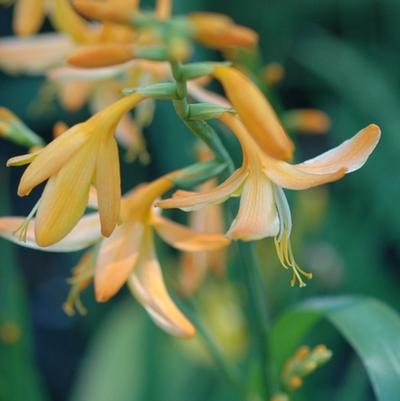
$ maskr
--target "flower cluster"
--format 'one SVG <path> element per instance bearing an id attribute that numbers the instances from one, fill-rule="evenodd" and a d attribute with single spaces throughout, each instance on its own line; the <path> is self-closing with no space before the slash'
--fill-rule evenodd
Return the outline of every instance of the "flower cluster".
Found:
<path id="1" fill-rule="evenodd" d="M 46 145 L 11 113 L 5 110 L 0 112 L 0 131 L 5 137 L 26 145 L 31 150 L 28 154 L 11 158 L 7 166 L 28 165 L 20 180 L 18 195 L 26 196 L 40 184 L 45 183 L 43 193 L 28 218 L 0 217 L 0 235 L 22 245 L 50 251 L 74 251 L 90 247 L 77 267 L 71 280 L 72 290 L 64 308 L 70 313 L 80 308 L 79 293 L 93 281 L 97 302 L 108 301 L 125 283 L 158 325 L 173 335 L 187 338 L 196 333 L 193 325 L 174 304 L 165 286 L 154 244 L 154 232 L 177 250 L 192 253 L 189 259 L 184 259 L 181 280 L 181 293 L 190 294 L 199 286 L 207 270 L 224 271 L 225 256 L 222 250 L 233 240 L 251 241 L 273 236 L 281 265 L 292 272 L 292 284 L 305 285 L 304 278 L 312 278 L 295 261 L 290 240 L 292 225 L 291 213 L 283 189 L 302 190 L 335 181 L 358 169 L 365 163 L 379 141 L 381 129 L 372 123 L 337 147 L 305 162 L 292 164 L 295 147 L 285 128 L 322 132 L 330 126 L 326 114 L 313 110 L 294 110 L 280 116 L 243 67 L 229 63 L 203 62 L 190 63 L 194 42 L 229 55 L 232 49 L 245 48 L 251 52 L 257 47 L 258 36 L 253 30 L 238 25 L 224 15 L 209 13 L 193 13 L 186 16 L 172 16 L 170 0 L 158 0 L 154 12 L 142 11 L 135 0 L 76 0 L 71 3 L 66 0 L 43 1 L 17 0 L 14 21 L 15 32 L 20 36 L 29 36 L 38 30 L 46 15 L 58 32 L 52 36 L 39 34 L 37 39 L 8 39 L 0 42 L 0 67 L 13 72 L 43 73 L 56 88 L 58 98 L 67 109 L 75 110 L 88 103 L 93 111 L 92 117 L 61 132 L 53 141 Z M 209 147 L 209 155 L 193 165 L 164 175 L 121 196 L 120 162 L 117 141 L 148 163 L 142 131 L 152 121 L 155 103 L 159 99 L 172 101 L 178 117 Z M 235 168 L 218 134 L 208 120 L 218 120 L 220 128 L 229 130 L 239 142 L 242 154 L 241 166 Z M 163 217 L 160 210 L 171 208 L 193 211 L 192 225 L 202 231 L 186 227 Z M 216 206 L 231 197 L 241 197 L 237 213 L 225 235 L 222 207 Z M 226 98 L 205 88 L 213 78 L 223 86 Z M 159 199 L 176 186 L 176 191 L 171 198 Z M 268 74 L 264 70 L 265 80 L 279 81 Z M 95 212 L 86 213 L 87 207 L 96 208 Z M 223 173 L 226 179 L 217 184 Z M 82 17 L 98 21 L 93 24 Z"/>

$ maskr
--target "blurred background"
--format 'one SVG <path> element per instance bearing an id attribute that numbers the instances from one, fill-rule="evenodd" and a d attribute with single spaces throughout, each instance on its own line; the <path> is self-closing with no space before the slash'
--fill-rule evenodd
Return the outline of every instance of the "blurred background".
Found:
<path id="1" fill-rule="evenodd" d="M 296 161 L 306 159 L 338 144 L 371 122 L 379 124 L 384 132 L 380 144 L 364 168 L 327 187 L 289 195 L 294 221 L 294 247 L 299 263 L 315 275 L 306 289 L 290 288 L 288 274 L 278 264 L 271 239 L 257 243 L 270 315 L 274 318 L 291 305 L 315 295 L 348 294 L 364 294 L 378 298 L 399 309 L 400 215 L 397 205 L 400 199 L 399 164 L 400 144 L 400 29 L 399 24 L 400 2 L 396 0 L 230 0 L 174 0 L 174 12 L 181 13 L 197 10 L 221 12 L 232 16 L 238 23 L 251 27 L 260 35 L 261 59 L 257 61 L 259 67 L 272 62 L 279 62 L 285 71 L 282 81 L 273 88 L 273 96 L 285 110 L 310 107 L 325 111 L 333 122 L 326 135 L 293 135 L 297 145 Z M 82 299 L 89 311 L 87 316 L 67 317 L 61 307 L 67 296 L 69 287 L 66 281 L 80 254 L 53 254 L 19 248 L 0 239 L 0 401 L 110 401 L 235 400 L 235 394 L 218 375 L 210 358 L 198 339 L 183 342 L 169 337 L 157 329 L 125 289 L 108 304 L 96 304 L 90 287 Z M 199 315 L 227 357 L 242 366 L 245 362 L 249 334 L 242 304 L 243 293 L 235 249 L 231 249 L 228 258 L 228 277 L 221 279 L 210 278 L 192 298 Z M 306 341 L 310 346 L 325 342 L 334 353 L 332 361 L 307 380 L 303 389 L 294 395 L 293 400 L 374 400 L 367 377 L 359 360 L 331 326 L 322 324 Z M 145 167 L 138 162 L 124 165 L 123 184 L 125 191 L 138 182 L 151 179 L 193 160 L 192 140 L 167 104 L 157 104 L 155 120 L 145 133 L 152 163 Z M 53 100 L 51 92 L 41 77 L 11 76 L 0 72 L 0 105 L 11 109 L 46 140 L 50 140 L 53 124 L 60 119 L 71 125 L 88 117 L 88 109 L 68 114 Z M 0 148 L 0 215 L 27 215 L 41 192 L 36 190 L 29 198 L 17 198 L 16 191 L 21 169 L 5 169 L 5 162 L 11 156 L 23 153 L 23 149 L 2 140 Z M 162 245 L 160 253 L 170 288 L 176 288 L 179 257 Z M 11 35 L 12 7 L 1 7 L 0 12 L 0 36 Z M 217 59 L 220 55 L 204 51 L 195 57 Z M 184 219 L 183 215 L 174 212 L 173 218 Z M 52 30 L 49 23 L 42 30 Z"/>

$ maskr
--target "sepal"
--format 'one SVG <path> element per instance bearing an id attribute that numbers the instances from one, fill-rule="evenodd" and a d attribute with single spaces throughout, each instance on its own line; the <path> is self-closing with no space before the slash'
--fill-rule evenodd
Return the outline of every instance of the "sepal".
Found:
<path id="1" fill-rule="evenodd" d="M 201 103 L 197 104 L 193 104 L 189 105 L 189 120 L 203 120 L 216 119 L 222 114 L 227 113 L 235 113 L 235 109 L 220 106 L 209 103 Z"/>
<path id="2" fill-rule="evenodd" d="M 30 148 L 44 145 L 43 139 L 34 132 L 27 126 L 13 113 L 7 109 L 3 108 L 0 108 L 0 137 L 3 137 L 17 144 Z"/>
<path id="3" fill-rule="evenodd" d="M 177 99 L 177 89 L 176 84 L 167 82 L 163 83 L 159 83 L 143 87 L 135 88 L 125 88 L 122 90 L 123 94 L 128 95 L 132 93 L 137 93 L 147 98 L 158 99 Z"/>

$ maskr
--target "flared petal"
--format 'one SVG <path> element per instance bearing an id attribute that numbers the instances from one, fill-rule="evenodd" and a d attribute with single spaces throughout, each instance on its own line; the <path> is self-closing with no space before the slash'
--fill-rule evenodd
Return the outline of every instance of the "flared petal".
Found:
<path id="1" fill-rule="evenodd" d="M 39 30 L 42 23 L 44 19 L 44 0 L 18 0 L 15 7 L 13 19 L 13 28 L 15 32 L 18 36 L 27 36 L 37 32 Z"/>
<path id="2" fill-rule="evenodd" d="M 155 253 L 152 234 L 149 228 L 145 235 L 146 237 L 142 246 L 140 258 L 135 268 L 128 281 L 129 287 L 136 297 L 153 319 L 157 325 L 169 333 L 176 336 L 184 338 L 190 338 L 195 334 L 195 330 L 193 326 L 183 314 L 179 310 L 171 299 L 164 284 L 160 266 L 157 257 Z"/>
<path id="3" fill-rule="evenodd" d="M 138 259 L 143 233 L 143 225 L 138 222 L 133 224 L 125 224 L 116 228 L 111 236 L 103 240 L 98 254 L 94 281 L 96 301 L 100 302 L 105 302 L 118 292 L 119 290 L 128 279 Z"/>
<path id="4" fill-rule="evenodd" d="M 65 56 L 71 52 L 75 47 L 71 40 L 65 35 L 57 33 L 46 33 L 27 38 L 17 38 L 13 37 L 0 39 L 0 68 L 12 74 L 21 73 L 36 75 L 37 74 L 43 75 L 47 69 L 63 62 Z"/>
<path id="5" fill-rule="evenodd" d="M 30 221 L 27 226 L 25 239 L 20 238 L 17 232 L 26 221 L 25 217 L 0 217 L 0 236 L 21 246 L 34 249 L 43 250 L 47 252 L 74 252 L 88 247 L 98 241 L 101 237 L 99 220 L 96 212 L 83 217 L 69 234 L 58 243 L 45 248 L 40 247 L 35 241 L 34 228 L 35 220 Z"/>
<path id="6" fill-rule="evenodd" d="M 18 195 L 23 196 L 28 195 L 32 189 L 59 171 L 62 166 L 72 157 L 74 153 L 80 149 L 88 139 L 88 135 L 82 127 L 83 124 L 78 124 L 73 127 L 47 145 L 26 169 L 21 179 L 18 189 Z"/>
<path id="7" fill-rule="evenodd" d="M 152 218 L 152 223 L 157 232 L 163 240 L 175 248 L 184 251 L 194 252 L 219 249 L 228 245 L 229 241 L 224 235 L 216 234 L 201 233 L 188 228 L 163 217 L 154 214 Z"/>
<path id="8" fill-rule="evenodd" d="M 238 169 L 224 182 L 216 187 L 206 192 L 202 193 L 183 191 L 177 191 L 172 198 L 163 200 L 157 203 L 156 205 L 162 208 L 180 208 L 186 210 L 196 210 L 211 204 L 221 203 L 238 190 L 247 176 L 248 172 L 243 169 Z"/>
<path id="9" fill-rule="evenodd" d="M 284 188 L 296 190 L 301 190 L 313 187 L 338 180 L 344 176 L 347 171 L 343 168 L 339 168 L 335 171 L 322 174 L 315 174 L 308 171 L 301 165 L 292 165 L 288 163 L 270 158 L 265 158 L 264 171 L 268 178 L 279 186 Z"/>
<path id="10" fill-rule="evenodd" d="M 51 245 L 59 241 L 67 235 L 77 223 L 82 216 L 87 205 L 90 185 L 93 177 L 94 172 L 96 155 L 93 147 L 88 144 L 69 160 L 69 162 L 55 175 L 51 177 L 47 183 L 42 195 L 39 205 L 35 225 L 35 230 L 36 242 L 43 247 Z"/>
<path id="11" fill-rule="evenodd" d="M 229 100 L 239 115 L 244 124 L 253 138 L 262 149 L 269 155 L 277 159 L 288 160 L 292 158 L 294 147 L 293 143 L 287 135 L 271 105 L 253 82 L 237 69 L 230 67 L 216 67 L 213 72 L 213 76 L 219 80 L 223 86 Z"/>
<path id="12" fill-rule="evenodd" d="M 340 145 L 316 157 L 298 165 L 301 170 L 311 173 L 318 174 L 325 174 L 334 172 L 340 169 L 345 169 L 346 174 L 359 169 L 363 166 L 378 143 L 381 135 L 381 130 L 376 124 L 370 124 L 355 135 L 351 139 L 347 140 Z"/>
<path id="13" fill-rule="evenodd" d="M 95 180 L 98 199 L 98 206 L 102 230 L 102 234 L 107 237 L 111 234 L 119 218 L 121 194 L 120 183 L 120 173 L 118 149 L 116 141 L 113 136 L 100 141 L 96 167 L 96 175 Z"/>
<path id="14" fill-rule="evenodd" d="M 279 228 L 279 222 L 273 194 L 272 185 L 269 179 L 261 172 L 250 173 L 244 184 L 241 196 L 239 211 L 228 232 L 227 236 L 235 239 L 239 239 L 247 241 L 254 240 L 277 235 Z"/>

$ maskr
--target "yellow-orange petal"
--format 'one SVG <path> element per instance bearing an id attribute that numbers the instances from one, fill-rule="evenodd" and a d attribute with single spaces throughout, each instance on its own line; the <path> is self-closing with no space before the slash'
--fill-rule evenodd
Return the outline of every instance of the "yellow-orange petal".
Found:
<path id="1" fill-rule="evenodd" d="M 298 165 L 298 167 L 307 172 L 317 174 L 324 174 L 333 172 L 339 169 L 345 169 L 346 173 L 352 172 L 362 167 L 377 145 L 380 139 L 381 131 L 379 127 L 374 124 L 370 124 L 359 132 L 354 136 L 340 145 L 316 157 Z"/>
<path id="2" fill-rule="evenodd" d="M 346 172 L 345 168 L 339 168 L 335 171 L 327 173 L 319 174 L 312 173 L 302 168 L 302 165 L 292 165 L 288 163 L 270 158 L 267 158 L 264 163 L 264 171 L 268 178 L 279 186 L 285 188 L 296 190 L 300 190 L 309 188 L 338 180 L 343 177 Z"/>
<path id="3" fill-rule="evenodd" d="M 260 239 L 277 235 L 279 228 L 279 221 L 273 195 L 272 185 L 269 179 L 260 171 L 256 172 L 251 172 L 244 183 L 241 195 L 239 211 L 228 232 L 227 236 L 233 239 L 239 239 L 247 241 Z"/>
<path id="4" fill-rule="evenodd" d="M 94 284 L 96 300 L 99 302 L 105 302 L 118 292 L 128 279 L 135 266 L 138 259 L 142 240 L 143 230 L 143 225 L 138 222 L 133 224 L 124 224 L 116 228 L 111 236 L 102 241 L 97 259 Z"/>
<path id="5" fill-rule="evenodd" d="M 132 44 L 120 44 L 115 43 L 111 44 L 107 44 L 86 46 L 79 49 L 67 57 L 67 63 L 73 66 L 81 68 L 95 68 L 104 67 L 121 64 L 131 60 L 134 58 L 134 52 Z"/>
<path id="6" fill-rule="evenodd" d="M 140 258 L 135 268 L 128 281 L 129 288 L 153 319 L 155 323 L 170 334 L 183 338 L 191 338 L 195 333 L 195 329 L 188 319 L 179 310 L 171 299 L 168 293 L 164 283 L 159 262 L 155 253 L 151 229 L 145 233 L 146 238 L 141 251 Z"/>
<path id="7" fill-rule="evenodd" d="M 44 18 L 44 0 L 18 0 L 15 7 L 13 19 L 13 28 L 15 32 L 18 36 L 28 36 L 32 34 L 37 32 L 40 28 L 43 22 Z"/>
<path id="8" fill-rule="evenodd" d="M 257 144 L 269 155 L 277 159 L 288 160 L 292 158 L 294 147 L 293 143 L 287 135 L 280 122 L 274 110 L 268 101 L 253 82 L 240 71 L 231 67 L 216 67 L 213 72 L 213 76 L 219 80 L 223 86 L 228 98 L 239 115 L 242 121 Z"/>
<path id="9" fill-rule="evenodd" d="M 44 148 L 40 152 L 35 158 L 25 171 L 21 179 L 18 189 L 19 196 L 26 196 L 35 187 L 52 175 L 56 174 L 65 163 L 72 157 L 74 153 L 82 147 L 86 141 L 88 137 L 87 133 L 82 129 L 84 124 L 78 124 L 70 129 L 62 135 L 55 139 Z"/>
<path id="10" fill-rule="evenodd" d="M 130 24 L 135 12 L 135 10 L 131 8 L 127 1 L 124 7 L 122 2 L 119 7 L 115 7 L 114 5 L 103 2 L 94 1 L 90 0 L 74 0 L 73 4 L 76 10 L 85 17 L 93 19 L 102 21 L 106 21 L 125 24 Z"/>
<path id="11" fill-rule="evenodd" d="M 76 43 L 92 43 L 98 40 L 100 31 L 95 27 L 92 26 L 79 15 L 77 13 L 72 6 L 70 0 L 53 0 L 53 11 L 50 15 L 53 24 L 58 31 L 67 33 Z"/>
<path id="12" fill-rule="evenodd" d="M 228 245 L 229 241 L 224 235 L 218 234 L 200 233 L 189 228 L 158 215 L 153 214 L 152 219 L 152 224 L 162 239 L 175 248 L 184 251 L 194 252 L 219 249 Z"/>
<path id="13" fill-rule="evenodd" d="M 224 182 L 216 187 L 204 192 L 199 192 L 177 191 L 172 198 L 163 200 L 155 204 L 162 208 L 180 208 L 186 210 L 196 210 L 211 204 L 222 203 L 234 193 L 238 190 L 247 176 L 248 172 L 242 168 L 237 170 Z"/>
<path id="14" fill-rule="evenodd" d="M 254 47 L 258 41 L 258 36 L 256 32 L 248 28 L 236 24 L 228 17 L 222 14 L 202 12 L 198 12 L 188 15 L 188 19 L 194 31 L 195 38 L 205 46 L 218 49 L 223 49 L 233 47 Z"/>
<path id="15" fill-rule="evenodd" d="M 69 80 L 71 81 L 60 82 L 59 87 L 58 96 L 61 104 L 66 110 L 70 112 L 74 112 L 80 110 L 87 102 L 94 88 L 92 82 L 84 80 Z"/>
<path id="16" fill-rule="evenodd" d="M 99 221 L 97 213 L 93 213 L 83 217 L 72 231 L 58 243 L 45 248 L 44 249 L 37 244 L 35 240 L 34 229 L 35 220 L 34 219 L 29 222 L 26 232 L 26 236 L 23 240 L 19 237 L 17 232 L 26 221 L 26 217 L 0 217 L 0 236 L 21 246 L 34 249 L 43 250 L 47 252 L 74 252 L 88 247 L 96 242 L 101 238 Z"/>
<path id="17" fill-rule="evenodd" d="M 119 217 L 121 196 L 120 179 L 120 171 L 118 149 L 117 144 L 113 136 L 101 140 L 99 147 L 96 165 L 95 185 L 97 190 L 98 204 L 102 233 L 106 237 L 110 236 L 118 221 Z"/>
<path id="18" fill-rule="evenodd" d="M 50 178 L 45 187 L 39 205 L 35 222 L 35 235 L 37 244 L 44 247 L 51 245 L 59 241 L 67 235 L 75 226 L 83 214 L 87 205 L 90 184 L 93 177 L 95 165 L 95 154 L 91 145 L 87 144 L 80 151 L 76 153 L 58 173 Z"/>

